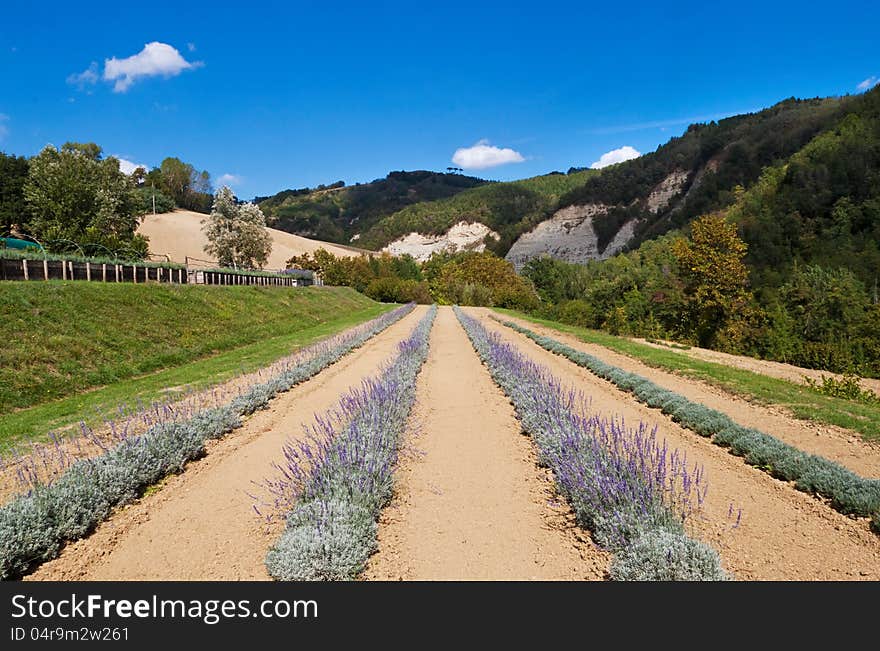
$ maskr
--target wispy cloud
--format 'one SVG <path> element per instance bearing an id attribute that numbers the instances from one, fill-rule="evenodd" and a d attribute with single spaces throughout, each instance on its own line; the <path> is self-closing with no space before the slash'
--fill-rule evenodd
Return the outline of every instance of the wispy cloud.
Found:
<path id="1" fill-rule="evenodd" d="M 880 83 L 880 79 L 876 76 L 871 76 L 859 83 L 856 87 L 858 91 L 867 91 L 875 86 Z"/>
<path id="2" fill-rule="evenodd" d="M 631 146 L 624 146 L 622 147 L 602 154 L 599 159 L 591 164 L 591 169 L 600 169 L 615 164 L 636 158 L 642 154 Z"/>
<path id="3" fill-rule="evenodd" d="M 217 179 L 217 183 L 218 187 L 225 185 L 230 187 L 239 185 L 243 180 L 241 176 L 236 174 L 224 173 Z"/>
<path id="4" fill-rule="evenodd" d="M 4 141 L 9 132 L 8 126 L 9 116 L 5 114 L 0 113 L 0 142 Z"/>
<path id="5" fill-rule="evenodd" d="M 510 148 L 501 148 L 491 145 L 487 139 L 481 139 L 474 146 L 456 149 L 452 157 L 451 161 L 463 169 L 484 169 L 511 163 L 523 162 L 525 158 L 518 152 Z"/>
<path id="6" fill-rule="evenodd" d="M 611 135 L 621 133 L 653 129 L 664 129 L 669 127 L 697 123 L 709 122 L 709 121 L 722 119 L 751 111 L 739 111 L 735 112 L 720 113 L 709 115 L 642 122 L 593 128 L 585 130 L 584 133 L 595 135 Z"/>
<path id="7" fill-rule="evenodd" d="M 166 78 L 175 76 L 184 71 L 200 67 L 204 64 L 198 61 L 192 62 L 186 60 L 177 49 L 168 44 L 154 41 L 146 44 L 140 52 L 134 55 L 120 59 L 113 57 L 105 60 L 102 75 L 98 63 L 94 62 L 83 72 L 70 75 L 66 81 L 82 89 L 86 86 L 96 84 L 100 79 L 114 83 L 113 90 L 118 93 L 126 92 L 138 79 L 158 76 Z"/>
<path id="8" fill-rule="evenodd" d="M 100 77 L 99 70 L 99 66 L 97 62 L 92 62 L 88 68 L 82 72 L 69 75 L 66 83 L 77 86 L 80 90 L 84 89 L 86 85 L 93 85 L 97 83 Z"/>

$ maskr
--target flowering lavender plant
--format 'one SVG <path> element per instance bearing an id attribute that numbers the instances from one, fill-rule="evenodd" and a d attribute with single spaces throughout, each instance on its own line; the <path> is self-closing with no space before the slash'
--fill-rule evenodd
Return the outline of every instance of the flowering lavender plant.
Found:
<path id="1" fill-rule="evenodd" d="M 553 470 L 559 491 L 570 502 L 580 525 L 590 529 L 597 543 L 616 554 L 611 569 L 611 578 L 633 580 L 721 580 L 727 578 L 716 552 L 704 544 L 689 537 L 683 525 L 705 499 L 708 486 L 701 467 L 689 465 L 684 455 L 657 440 L 656 430 L 641 423 L 629 429 L 622 420 L 601 418 L 598 414 L 585 415 L 583 396 L 565 390 L 548 370 L 534 363 L 456 307 L 455 313 L 494 379 L 510 398 L 526 432 L 532 436 L 538 447 L 541 461 Z"/>
<path id="2" fill-rule="evenodd" d="M 55 557 L 64 542 L 77 539 L 87 534 L 118 505 L 136 498 L 144 488 L 156 482 L 168 473 L 181 471 L 187 462 L 204 454 L 206 440 L 221 437 L 240 425 L 242 417 L 264 407 L 272 397 L 308 379 L 413 310 L 415 304 L 409 304 L 307 349 L 273 366 L 273 373 L 263 381 L 241 389 L 236 397 L 223 405 L 182 413 L 163 410 L 143 434 L 122 436 L 113 447 L 105 447 L 103 454 L 69 462 L 66 468 L 50 482 L 42 482 L 40 473 L 24 479 L 32 483 L 32 489 L 0 507 L 0 578 L 4 579 L 22 574 L 35 564 Z"/>
<path id="3" fill-rule="evenodd" d="M 327 414 L 317 417 L 314 426 L 307 428 L 306 441 L 288 443 L 283 447 L 284 463 L 277 466 L 279 477 L 265 483 L 274 498 L 273 511 L 286 513 L 286 529 L 266 556 L 266 566 L 272 576 L 280 580 L 342 580 L 354 578 L 361 572 L 376 543 L 377 516 L 392 497 L 394 471 L 402 435 L 415 398 L 415 379 L 427 355 L 429 334 L 437 310 L 433 306 L 408 338 L 399 344 L 396 357 L 375 376 L 365 380 L 342 396 L 337 406 Z"/>
<path id="4" fill-rule="evenodd" d="M 746 462 L 780 479 L 794 482 L 797 489 L 829 498 L 832 507 L 843 513 L 869 517 L 874 514 L 880 519 L 880 480 L 865 478 L 821 456 L 809 454 L 759 430 L 741 426 L 725 414 L 695 402 L 657 385 L 645 378 L 613 366 L 551 338 L 537 334 L 512 322 L 495 318 L 502 324 L 530 338 L 544 348 L 566 358 L 626 391 L 630 392 L 640 401 L 667 414 L 683 426 L 730 450 L 733 454 L 744 457 Z"/>

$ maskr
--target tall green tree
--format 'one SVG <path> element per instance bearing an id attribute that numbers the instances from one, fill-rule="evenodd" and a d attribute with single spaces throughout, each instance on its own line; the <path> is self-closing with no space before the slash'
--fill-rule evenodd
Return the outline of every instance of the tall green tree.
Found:
<path id="1" fill-rule="evenodd" d="M 744 262 L 747 246 L 738 235 L 735 224 L 729 223 L 721 214 L 710 214 L 695 220 L 690 226 L 690 237 L 677 240 L 673 245 L 673 252 L 677 260 L 680 276 L 683 281 L 686 306 L 692 329 L 701 345 L 711 345 L 716 334 L 736 312 L 750 302 L 747 290 L 748 270 Z"/>
<path id="2" fill-rule="evenodd" d="M 50 145 L 31 159 L 29 172 L 24 187 L 24 196 L 31 218 L 28 224 L 29 233 L 52 249 L 62 251 L 76 248 L 69 242 L 74 242 L 87 252 L 90 244 L 121 252 L 128 257 L 143 257 L 147 252 L 147 238 L 135 233 L 141 217 L 138 198 L 133 180 L 120 171 L 118 159 L 111 157 L 103 160 L 101 148 L 93 143 L 76 143 L 68 142 L 60 150 Z"/>

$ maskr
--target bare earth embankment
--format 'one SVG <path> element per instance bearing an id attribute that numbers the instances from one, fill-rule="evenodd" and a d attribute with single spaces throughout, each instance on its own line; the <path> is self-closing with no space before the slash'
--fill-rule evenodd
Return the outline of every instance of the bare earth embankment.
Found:
<path id="1" fill-rule="evenodd" d="M 201 230 L 202 226 L 201 222 L 208 215 L 184 210 L 176 210 L 172 212 L 146 216 L 138 229 L 138 233 L 149 237 L 149 252 L 158 255 L 168 255 L 173 262 L 185 263 L 186 256 L 203 260 L 213 260 L 204 250 L 207 239 Z M 303 237 L 275 229 L 268 228 L 273 244 L 269 259 L 266 265 L 266 269 L 281 269 L 286 267 L 286 261 L 292 257 L 314 252 L 321 247 L 339 257 L 354 257 L 367 251 Z"/>

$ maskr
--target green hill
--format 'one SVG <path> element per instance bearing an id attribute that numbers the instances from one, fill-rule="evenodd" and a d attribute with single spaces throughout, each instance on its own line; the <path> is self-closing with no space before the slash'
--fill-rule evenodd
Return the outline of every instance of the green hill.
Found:
<path id="1" fill-rule="evenodd" d="M 343 244 L 352 244 L 352 239 L 368 230 L 376 221 L 411 204 L 449 197 L 470 188 L 487 184 L 486 180 L 458 174 L 423 171 L 398 171 L 389 173 L 387 177 L 369 183 L 347 186 L 342 182 L 314 189 L 286 190 L 270 197 L 259 197 L 255 199 L 266 216 L 269 226 L 303 236 Z"/>
<path id="2" fill-rule="evenodd" d="M 380 220 L 362 235 L 359 244 L 368 248 L 379 249 L 396 239 L 413 231 L 428 234 L 440 234 L 459 221 L 482 222 L 500 234 L 500 240 L 486 242 L 489 249 L 503 256 L 518 236 L 552 214 L 562 197 L 597 173 L 591 169 L 568 174 L 554 173 L 517 181 L 493 183 L 464 191 L 452 197 L 436 201 L 414 204 Z"/>

